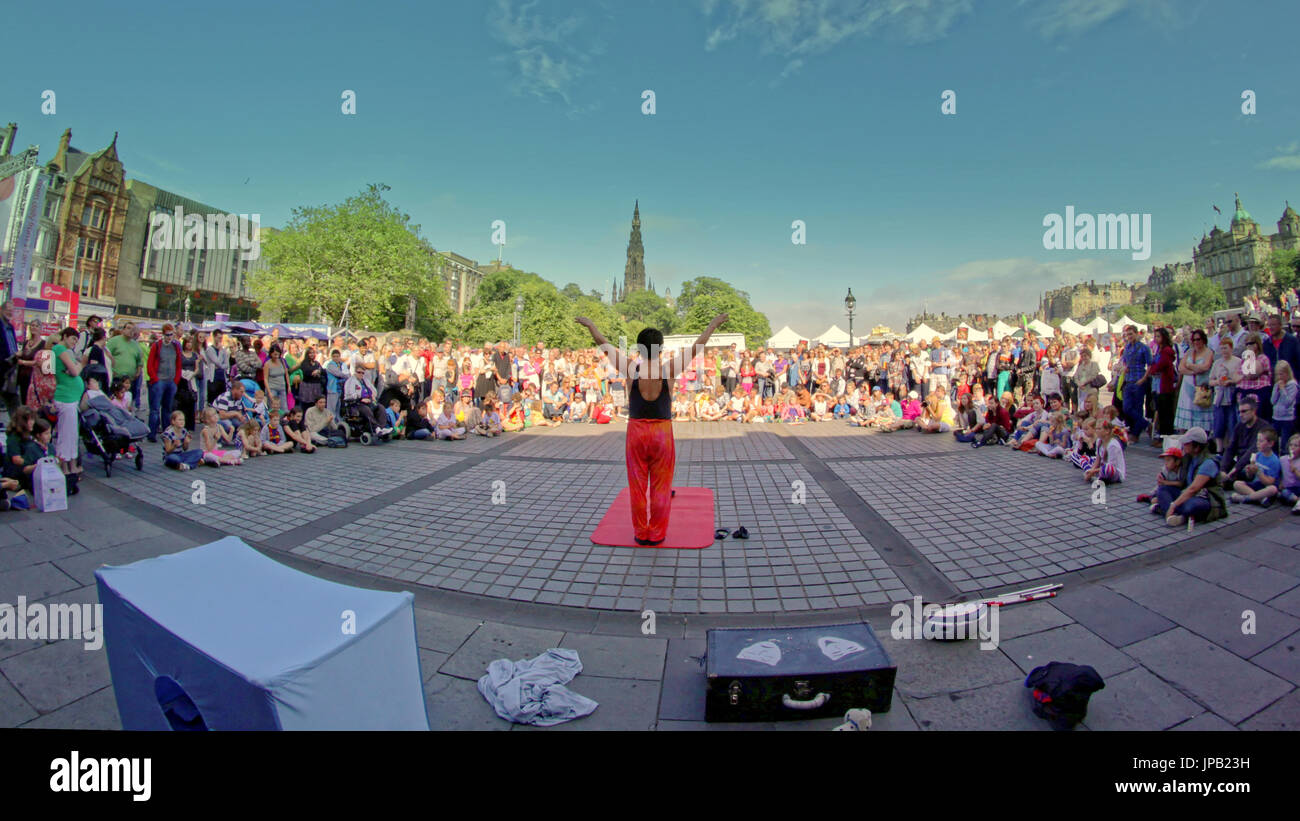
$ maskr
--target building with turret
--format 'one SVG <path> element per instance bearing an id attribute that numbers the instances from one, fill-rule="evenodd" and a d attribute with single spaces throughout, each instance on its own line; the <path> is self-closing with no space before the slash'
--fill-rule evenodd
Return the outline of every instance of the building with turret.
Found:
<path id="1" fill-rule="evenodd" d="M 1195 271 L 1223 287 L 1230 308 L 1240 306 L 1245 298 L 1261 283 L 1256 281 L 1264 276 L 1263 263 L 1273 250 L 1300 250 L 1300 216 L 1287 202 L 1277 225 L 1277 233 L 1263 235 L 1258 224 L 1244 208 L 1239 196 L 1235 194 L 1235 211 L 1228 231 L 1223 231 L 1216 225 L 1208 235 L 1204 235 L 1193 251 Z"/>

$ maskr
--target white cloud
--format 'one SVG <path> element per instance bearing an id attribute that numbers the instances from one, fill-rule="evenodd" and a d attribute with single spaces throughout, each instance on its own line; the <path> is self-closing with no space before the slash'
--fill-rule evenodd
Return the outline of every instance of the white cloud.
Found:
<path id="1" fill-rule="evenodd" d="M 1300 170 L 1300 142 L 1293 142 L 1288 145 L 1278 147 L 1278 155 L 1271 158 L 1260 164 L 1258 168 L 1265 169 L 1292 170 Z"/>
<path id="2" fill-rule="evenodd" d="M 508 0 L 497 0 L 488 14 L 489 27 L 495 37 L 510 49 L 510 54 L 501 58 L 510 64 L 515 76 L 515 90 L 519 93 L 532 95 L 544 100 L 557 97 L 568 105 L 573 105 L 571 96 L 574 85 L 586 72 L 586 66 L 593 56 L 603 52 L 603 45 L 576 36 L 583 23 L 580 16 L 570 16 L 563 19 L 546 19 L 535 10 L 540 0 L 518 4 Z M 590 110 L 590 105 L 576 107 L 580 111 Z M 586 49 L 579 48 L 580 42 Z"/>
<path id="3" fill-rule="evenodd" d="M 822 53 L 849 39 L 881 35 L 898 37 L 908 42 L 924 42 L 944 37 L 959 18 L 972 11 L 972 0 L 706 0 L 702 7 L 707 18 L 723 18 L 710 31 L 705 42 L 705 50 L 714 50 L 722 44 L 743 35 L 758 39 L 763 52 L 794 56 Z M 797 70 L 802 61 L 787 63 L 786 73 Z"/>
<path id="4" fill-rule="evenodd" d="M 1137 14 L 1147 21 L 1170 27 L 1184 25 L 1197 17 L 1203 2 L 1194 3 L 1189 0 L 1119 0 L 1020 0 L 1020 7 L 1033 7 L 1028 24 L 1047 38 L 1083 33 L 1129 13 Z"/>
<path id="5" fill-rule="evenodd" d="M 854 335 L 865 335 L 874 324 L 885 324 L 897 331 L 904 329 L 907 319 L 921 312 L 922 303 L 928 312 L 954 315 L 974 312 L 1006 315 L 1023 313 L 1033 316 L 1043 292 L 1069 284 L 1095 280 L 1099 282 L 1122 280 L 1131 284 L 1144 284 L 1150 271 L 1115 261 L 1093 258 L 1046 262 L 1025 258 L 971 261 L 933 274 L 897 279 L 869 290 L 857 291 L 858 303 L 854 324 Z M 840 296 L 823 302 L 807 300 L 797 302 L 779 298 L 772 300 L 758 300 L 755 307 L 767 314 L 774 331 L 787 324 L 799 333 L 817 335 L 834 323 L 847 330 L 847 321 Z"/>

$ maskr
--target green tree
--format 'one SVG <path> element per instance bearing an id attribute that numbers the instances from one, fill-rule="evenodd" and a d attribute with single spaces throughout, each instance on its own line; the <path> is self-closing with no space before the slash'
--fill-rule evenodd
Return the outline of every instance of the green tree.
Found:
<path id="1" fill-rule="evenodd" d="M 535 274 L 511 268 L 487 275 L 479 285 L 474 301 L 466 313 L 454 319 L 452 335 L 458 340 L 477 345 L 513 339 L 514 315 L 518 298 L 523 300 L 520 337 L 523 345 L 533 345 L 540 342 L 549 347 L 580 348 L 591 346 L 590 334 L 573 320 L 578 315 L 588 315 L 612 341 L 626 334 L 626 326 L 612 309 L 597 298 L 587 295 L 568 287 L 561 291 L 552 283 Z"/>
<path id="2" fill-rule="evenodd" d="M 673 327 L 673 332 L 677 334 L 697 334 L 703 331 L 715 315 L 726 312 L 729 316 L 728 321 L 718 329 L 717 333 L 742 333 L 747 347 L 763 346 L 771 335 L 770 323 L 766 316 L 752 308 L 748 294 L 715 277 L 703 276 L 684 282 L 677 304 L 678 318 Z"/>
<path id="3" fill-rule="evenodd" d="M 1300 282 L 1300 251 L 1286 249 L 1275 249 L 1261 261 L 1262 272 L 1258 279 L 1262 295 L 1266 296 L 1268 301 L 1275 304 L 1280 303 L 1282 295 L 1289 289 L 1294 289 Z"/>
<path id="4" fill-rule="evenodd" d="M 1205 276 L 1196 276 L 1182 282 L 1173 284 L 1167 288 L 1163 295 L 1163 312 L 1168 313 L 1183 308 L 1199 316 L 1203 319 L 1218 310 L 1227 309 L 1227 298 L 1222 287 Z"/>
<path id="5" fill-rule="evenodd" d="M 249 288 L 260 304 L 263 320 L 304 321 L 314 308 L 327 323 L 338 324 L 346 308 L 350 327 L 379 331 L 403 329 L 411 295 L 417 299 L 417 331 L 440 338 L 450 314 L 443 281 L 438 272 L 440 261 L 419 236 L 419 227 L 383 198 L 389 186 L 372 184 L 359 194 L 333 206 L 296 207 L 286 228 L 266 235 L 261 244 L 269 267 L 252 275 Z"/>
<path id="6" fill-rule="evenodd" d="M 633 335 L 646 327 L 654 327 L 666 334 L 673 333 L 673 327 L 676 317 L 664 298 L 648 290 L 640 290 L 632 293 L 622 302 L 614 306 L 615 312 L 622 316 L 628 324 L 629 330 Z M 635 326 L 635 331 L 630 330 Z"/>

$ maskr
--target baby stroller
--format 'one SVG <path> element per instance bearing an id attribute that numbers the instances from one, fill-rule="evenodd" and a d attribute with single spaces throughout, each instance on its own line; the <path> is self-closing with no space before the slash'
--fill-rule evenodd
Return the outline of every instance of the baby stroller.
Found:
<path id="1" fill-rule="evenodd" d="M 391 439 L 391 429 L 385 428 L 386 433 L 380 433 L 378 428 L 358 409 L 359 400 L 343 402 L 343 421 L 349 433 L 349 437 L 365 445 L 377 444 Z M 373 406 L 376 417 L 382 419 L 383 410 L 377 406 Z"/>
<path id="2" fill-rule="evenodd" d="M 80 431 L 87 451 L 104 459 L 106 476 L 111 476 L 112 466 L 117 459 L 134 458 L 136 470 L 142 470 L 144 458 L 141 442 L 149 434 L 148 426 L 129 413 L 112 404 L 104 394 L 91 396 L 87 401 L 88 406 L 80 415 Z"/>

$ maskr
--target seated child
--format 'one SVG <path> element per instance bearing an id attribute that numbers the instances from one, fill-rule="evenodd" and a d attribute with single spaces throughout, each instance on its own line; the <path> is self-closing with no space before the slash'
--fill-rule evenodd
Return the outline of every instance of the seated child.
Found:
<path id="1" fill-rule="evenodd" d="M 202 463 L 203 450 L 191 448 L 192 440 L 191 432 L 185 427 L 185 414 L 179 410 L 173 412 L 170 418 L 170 425 L 161 433 L 161 439 L 164 449 L 164 466 L 179 470 L 190 470 Z"/>
<path id="2" fill-rule="evenodd" d="M 216 410 L 209 405 L 201 414 L 203 426 L 200 436 L 204 464 L 216 467 L 222 465 L 238 465 L 242 463 L 242 455 L 230 430 L 221 424 Z"/>
<path id="3" fill-rule="evenodd" d="M 1283 502 L 1295 506 L 1300 498 L 1300 433 L 1291 435 L 1287 444 L 1288 454 L 1280 459 L 1283 481 L 1278 495 Z M 1300 513 L 1294 506 L 1292 512 Z"/>
<path id="4" fill-rule="evenodd" d="M 250 418 L 239 427 L 237 436 L 243 455 L 247 458 L 257 457 L 264 453 L 261 442 L 261 428 L 256 418 Z"/>
<path id="5" fill-rule="evenodd" d="M 296 406 L 288 412 L 283 424 L 286 434 L 300 452 L 314 453 L 317 447 L 312 443 L 310 433 L 306 427 L 304 420 L 304 414 L 301 406 Z"/>
<path id="6" fill-rule="evenodd" d="M 461 440 L 466 438 L 466 429 L 457 419 L 451 402 L 445 402 L 441 414 L 434 420 L 434 435 L 439 439 L 452 439 Z"/>
<path id="7" fill-rule="evenodd" d="M 42 417 L 38 417 L 33 420 L 31 437 L 23 439 L 22 465 L 19 480 L 21 487 L 29 494 L 33 493 L 34 474 L 39 460 L 48 456 L 52 455 L 51 442 L 53 434 L 52 428 L 48 421 Z"/>
<path id="8" fill-rule="evenodd" d="M 506 432 L 515 432 L 523 430 L 525 425 L 523 403 L 522 396 L 516 392 L 513 397 L 502 422 L 502 429 Z"/>
<path id="9" fill-rule="evenodd" d="M 1233 485 L 1234 492 L 1229 499 L 1236 505 L 1245 502 L 1256 503 L 1266 507 L 1271 505 L 1273 497 L 1277 495 L 1281 478 L 1281 466 L 1280 459 L 1274 451 L 1277 440 L 1277 432 L 1271 428 L 1265 428 L 1256 435 L 1256 453 L 1251 457 L 1251 461 L 1244 469 L 1244 474 L 1249 481 L 1237 480 Z"/>
<path id="10" fill-rule="evenodd" d="M 1159 513 L 1158 506 L 1159 502 L 1157 498 L 1160 486 L 1168 486 L 1181 490 L 1185 485 L 1182 479 L 1182 450 L 1177 447 L 1169 447 L 1162 452 L 1162 468 L 1157 477 L 1156 485 L 1150 493 L 1140 494 L 1136 500 L 1140 502 L 1150 502 L 1150 511 L 1154 514 Z"/>
<path id="11" fill-rule="evenodd" d="M 482 417 L 474 430 L 476 434 L 493 437 L 500 435 L 503 431 L 501 419 L 496 410 L 495 404 L 490 398 L 483 402 Z"/>
<path id="12" fill-rule="evenodd" d="M 1035 448 L 1040 454 L 1052 458 L 1063 458 L 1071 449 L 1071 434 L 1069 429 L 1066 425 L 1066 413 L 1058 412 L 1052 415 L 1047 431 L 1041 434 Z"/>
<path id="13" fill-rule="evenodd" d="M 288 435 L 281 423 L 279 410 L 269 410 L 268 423 L 261 428 L 259 438 L 259 444 L 263 453 L 270 454 L 280 454 L 292 452 L 295 443 Z"/>

